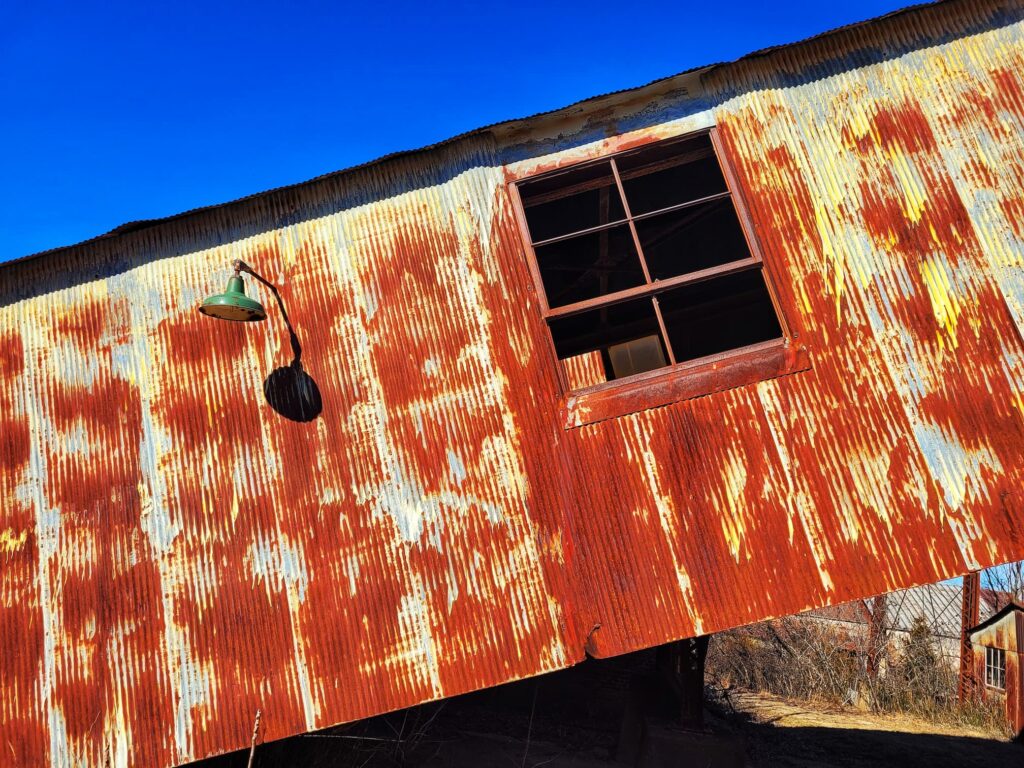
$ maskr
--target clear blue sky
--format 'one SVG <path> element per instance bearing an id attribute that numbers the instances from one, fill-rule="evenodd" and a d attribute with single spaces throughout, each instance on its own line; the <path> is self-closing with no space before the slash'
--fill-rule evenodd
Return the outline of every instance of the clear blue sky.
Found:
<path id="1" fill-rule="evenodd" d="M 160 217 L 306 179 L 399 150 L 418 147 L 485 124 L 555 108 L 592 95 L 637 85 L 695 66 L 733 58 L 762 47 L 787 42 L 903 7 L 909 0 L 860 0 L 848 3 L 796 2 L 546 3 L 467 3 L 189 2 L 176 3 L 0 0 L 0 256 L 1 260 L 79 241 L 131 220 Z"/>

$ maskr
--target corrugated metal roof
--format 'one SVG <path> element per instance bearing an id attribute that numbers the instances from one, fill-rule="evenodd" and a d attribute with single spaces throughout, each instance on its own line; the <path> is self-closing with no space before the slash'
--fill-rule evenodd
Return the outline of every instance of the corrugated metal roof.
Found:
<path id="1" fill-rule="evenodd" d="M 889 596 L 887 607 L 887 624 L 891 629 L 907 632 L 911 630 L 916 620 L 923 619 L 936 637 L 959 639 L 961 635 L 962 601 L 962 587 L 945 584 L 934 584 L 896 592 Z M 981 617 L 986 617 L 992 614 L 995 608 L 991 595 L 983 595 L 979 599 Z"/>

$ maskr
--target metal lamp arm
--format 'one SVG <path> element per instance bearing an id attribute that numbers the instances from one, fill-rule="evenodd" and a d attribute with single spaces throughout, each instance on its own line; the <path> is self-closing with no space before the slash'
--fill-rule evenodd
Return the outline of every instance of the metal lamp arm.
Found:
<path id="1" fill-rule="evenodd" d="M 290 341 L 293 353 L 293 366 L 300 363 L 302 351 L 297 335 L 289 319 L 282 299 L 276 286 L 267 280 L 244 262 L 236 259 L 233 264 L 236 274 L 243 272 L 247 273 L 270 290 L 276 301 L 289 333 Z"/>

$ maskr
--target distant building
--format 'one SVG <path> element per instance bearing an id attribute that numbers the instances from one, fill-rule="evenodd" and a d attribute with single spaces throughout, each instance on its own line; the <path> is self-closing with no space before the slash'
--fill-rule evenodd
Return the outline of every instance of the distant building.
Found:
<path id="1" fill-rule="evenodd" d="M 1007 721 L 1016 733 L 1024 733 L 1024 668 L 1021 663 L 1024 658 L 1024 605 L 1011 603 L 969 631 L 969 635 L 974 655 L 974 674 L 977 690 L 983 700 L 1001 702 L 1005 708 Z"/>
<path id="2" fill-rule="evenodd" d="M 910 636 L 915 620 L 922 619 L 928 627 L 943 659 L 953 667 L 959 665 L 962 631 L 962 611 L 963 589 L 959 584 L 937 583 L 900 590 L 885 595 L 882 625 L 886 633 L 890 649 L 898 650 Z M 833 628 L 851 650 L 867 653 L 871 623 L 874 612 L 881 603 L 869 598 L 814 610 L 801 614 L 799 618 Z M 980 618 L 986 619 L 994 614 L 1007 599 L 1007 594 L 983 588 L 979 596 Z"/>

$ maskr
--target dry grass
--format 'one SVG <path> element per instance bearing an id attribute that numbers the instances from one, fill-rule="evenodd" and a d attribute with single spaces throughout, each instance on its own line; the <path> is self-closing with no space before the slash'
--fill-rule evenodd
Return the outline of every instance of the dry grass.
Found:
<path id="1" fill-rule="evenodd" d="M 918 765 L 933 768 L 963 768 L 967 766 L 1004 766 L 1024 764 L 1024 747 L 1001 738 L 1001 733 L 982 728 L 935 722 L 931 719 L 907 714 L 864 711 L 842 706 L 790 700 L 775 695 L 734 689 L 713 695 L 709 723 L 720 733 L 728 733 L 746 742 L 750 768 L 904 768 Z"/>
<path id="2" fill-rule="evenodd" d="M 971 702 L 961 703 L 956 698 L 958 671 L 941 657 L 925 623 L 915 626 L 907 640 L 892 644 L 882 637 L 876 650 L 879 673 L 869 673 L 868 651 L 828 625 L 791 617 L 717 634 L 711 644 L 707 661 L 708 679 L 727 690 L 735 686 L 832 707 L 854 707 L 876 713 L 905 714 L 958 728 L 974 728 L 986 733 L 1009 734 L 1001 708 Z"/>

